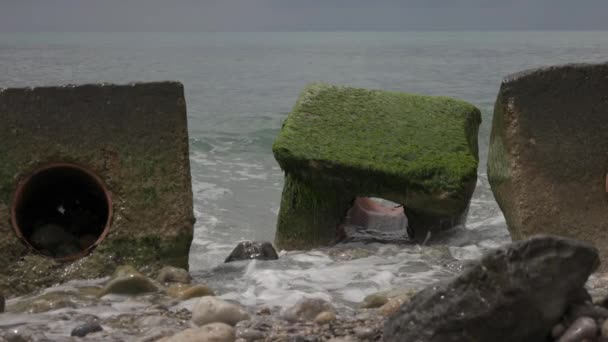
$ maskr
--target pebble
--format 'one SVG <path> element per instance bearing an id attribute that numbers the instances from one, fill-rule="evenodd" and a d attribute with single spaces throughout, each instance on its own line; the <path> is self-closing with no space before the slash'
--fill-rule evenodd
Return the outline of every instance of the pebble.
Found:
<path id="1" fill-rule="evenodd" d="M 376 331 L 374 329 L 367 327 L 355 327 L 354 330 L 356 337 L 363 340 L 368 339 L 376 335 Z"/>
<path id="2" fill-rule="evenodd" d="M 94 332 L 98 332 L 103 330 L 102 326 L 97 322 L 89 322 L 76 327 L 71 332 L 71 336 L 82 337 Z"/>
<path id="3" fill-rule="evenodd" d="M 164 266 L 159 272 L 157 277 L 157 281 L 162 284 L 171 283 L 189 284 L 191 282 L 192 278 L 187 270 L 171 266 Z"/>
<path id="4" fill-rule="evenodd" d="M 601 336 L 605 338 L 608 338 L 608 320 L 605 320 L 602 325 L 601 328 Z"/>
<path id="5" fill-rule="evenodd" d="M 104 287 L 98 296 L 103 296 L 107 294 L 136 295 L 158 291 L 159 287 L 150 279 L 139 272 L 130 265 L 118 267 L 112 278 Z"/>
<path id="6" fill-rule="evenodd" d="M 165 342 L 234 342 L 236 338 L 234 329 L 233 327 L 223 323 L 212 323 L 196 328 L 189 328 L 168 338 L 163 340 Z"/>
<path id="7" fill-rule="evenodd" d="M 598 328 L 596 322 L 592 318 L 586 317 L 581 317 L 572 323 L 564 333 L 559 339 L 558 342 L 578 342 L 585 339 L 595 339 L 597 332 Z"/>
<path id="8" fill-rule="evenodd" d="M 249 320 L 249 315 L 241 306 L 227 302 L 218 298 L 210 296 L 205 297 L 201 297 L 194 306 L 192 310 L 192 322 L 199 326 L 217 322 L 228 324 L 233 326 L 240 321 Z"/>
<path id="9" fill-rule="evenodd" d="M 565 329 L 564 325 L 562 323 L 558 323 L 558 324 L 554 326 L 551 332 L 551 336 L 555 339 L 559 338 L 563 333 L 564 333 Z"/>
<path id="10" fill-rule="evenodd" d="M 384 295 L 380 294 L 372 294 L 367 296 L 366 296 L 362 304 L 361 305 L 362 308 L 377 308 L 382 306 L 388 302 L 388 298 Z"/>
<path id="11" fill-rule="evenodd" d="M 170 296 L 182 300 L 187 300 L 192 298 L 208 296 L 214 296 L 215 294 L 213 290 L 205 285 L 193 285 L 193 286 L 181 284 L 174 284 L 166 289 L 166 293 Z"/>
<path id="12" fill-rule="evenodd" d="M 284 319 L 291 322 L 300 321 L 310 321 L 314 319 L 321 313 L 325 311 L 331 312 L 335 312 L 335 309 L 332 304 L 322 299 L 316 298 L 306 298 L 301 300 L 292 307 L 286 310 L 283 315 Z"/>
<path id="13" fill-rule="evenodd" d="M 329 311 L 326 311 L 319 313 L 314 319 L 315 322 L 319 324 L 327 324 L 336 320 L 336 314 L 333 312 Z"/>

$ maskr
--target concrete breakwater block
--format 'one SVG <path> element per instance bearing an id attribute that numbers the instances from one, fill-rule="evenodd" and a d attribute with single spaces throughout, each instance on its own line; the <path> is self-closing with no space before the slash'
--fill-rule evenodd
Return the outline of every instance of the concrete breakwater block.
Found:
<path id="1" fill-rule="evenodd" d="M 285 122 L 273 146 L 274 157 L 285 172 L 285 180 L 277 226 L 276 243 L 280 248 L 299 249 L 331 244 L 336 239 L 337 229 L 357 197 L 378 197 L 402 204 L 411 227 L 417 236 L 426 231 L 448 228 L 462 222 L 476 183 L 478 160 L 477 133 L 481 120 L 479 110 L 467 102 L 443 97 L 435 97 L 316 84 L 312 84 L 304 90 Z"/>
<path id="2" fill-rule="evenodd" d="M 555 66 L 527 71 L 509 76 L 502 83 L 495 106 L 488 161 L 488 174 L 493 193 L 505 216 L 511 236 L 515 239 L 522 239 L 537 233 L 549 233 L 571 237 L 593 243 L 600 251 L 601 258 L 605 261 L 608 256 L 608 202 L 606 178 L 608 169 L 608 63 L 600 64 L 579 64 Z M 604 262 L 602 268 L 608 264 Z"/>
<path id="3" fill-rule="evenodd" d="M 194 223 L 190 172 L 186 109 L 182 84 L 173 82 L 120 85 L 94 85 L 8 89 L 0 89 L 0 286 L 9 294 L 18 294 L 74 278 L 91 278 L 109 275 L 119 264 L 130 264 L 150 275 L 165 265 L 187 268 Z"/>

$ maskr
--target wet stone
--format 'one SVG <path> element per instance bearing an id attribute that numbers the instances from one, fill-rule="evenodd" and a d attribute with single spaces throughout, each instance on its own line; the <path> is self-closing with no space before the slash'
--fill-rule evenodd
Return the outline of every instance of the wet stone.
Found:
<path id="1" fill-rule="evenodd" d="M 306 298 L 301 300 L 292 307 L 286 310 L 283 316 L 284 319 L 291 322 L 300 321 L 308 321 L 312 320 L 319 314 L 324 311 L 335 312 L 335 309 L 332 304 L 322 299 L 314 298 Z"/>
<path id="2" fill-rule="evenodd" d="M 326 311 L 325 311 L 320 313 L 315 317 L 314 321 L 319 324 L 327 324 L 336 320 L 336 315 L 334 312 Z"/>
<path id="3" fill-rule="evenodd" d="M 581 317 L 572 323 L 560 338 L 557 342 L 577 342 L 586 339 L 594 340 L 596 336 L 598 328 L 596 322 L 592 318 L 586 317 Z"/>
<path id="4" fill-rule="evenodd" d="M 0 294 L 0 313 L 3 313 L 5 310 L 5 299 L 1 291 Z"/>
<path id="5" fill-rule="evenodd" d="M 82 337 L 94 332 L 98 332 L 103 330 L 102 326 L 97 322 L 90 322 L 81 325 L 73 329 L 71 333 L 71 336 Z"/>
<path id="6" fill-rule="evenodd" d="M 169 283 L 174 283 L 189 284 L 192 279 L 191 275 L 189 274 L 187 270 L 175 267 L 169 266 L 165 266 L 159 271 L 159 275 L 157 277 L 157 281 L 162 284 Z"/>
<path id="7" fill-rule="evenodd" d="M 231 253 L 225 260 L 225 263 L 241 260 L 257 259 L 260 260 L 276 260 L 279 258 L 277 253 L 273 245 L 269 242 L 263 242 L 243 241 L 238 244 Z"/>
<path id="8" fill-rule="evenodd" d="M 153 281 L 137 271 L 134 267 L 128 265 L 126 266 L 121 266 L 116 269 L 112 278 L 101 291 L 100 296 L 108 294 L 135 295 L 152 292 L 155 292 L 159 290 L 158 286 Z"/>
<path id="9" fill-rule="evenodd" d="M 170 296 L 182 300 L 187 300 L 192 298 L 208 296 L 213 296 L 215 295 L 213 290 L 205 285 L 193 285 L 193 286 L 181 284 L 176 284 L 171 286 L 166 289 L 166 293 Z"/>
<path id="10" fill-rule="evenodd" d="M 211 296 L 207 296 L 199 299 L 192 309 L 192 322 L 199 326 L 218 322 L 228 324 L 233 326 L 237 324 L 238 322 L 249 319 L 249 314 L 239 305 L 233 304 Z"/>

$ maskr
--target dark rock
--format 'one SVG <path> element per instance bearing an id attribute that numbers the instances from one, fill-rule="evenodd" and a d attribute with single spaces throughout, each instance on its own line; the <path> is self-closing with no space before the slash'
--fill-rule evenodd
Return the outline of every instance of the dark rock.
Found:
<path id="1" fill-rule="evenodd" d="M 585 340 L 585 339 L 594 340 L 597 335 L 598 327 L 596 323 L 592 318 L 586 317 L 582 317 L 573 322 L 568 328 L 559 339 L 558 342 L 577 342 Z"/>
<path id="2" fill-rule="evenodd" d="M 0 294 L 0 313 L 3 313 L 5 309 L 5 299 L 1 291 Z"/>
<path id="3" fill-rule="evenodd" d="M 608 92 L 608 63 L 596 64 L 575 64 L 555 66 L 527 71 L 507 77 L 502 83 L 495 106 L 488 160 L 488 177 L 495 197 L 506 219 L 511 236 L 517 240 L 541 233 L 565 236 L 593 243 L 598 247 L 602 261 L 608 257 L 608 236 L 605 232 L 605 224 L 608 220 L 608 211 L 606 207 L 606 146 L 608 142 L 608 102 L 605 97 Z M 602 268 L 608 267 L 608 263 L 603 263 Z"/>
<path id="4" fill-rule="evenodd" d="M 269 242 L 260 242 L 244 241 L 239 243 L 231 253 L 225 260 L 225 263 L 241 260 L 257 259 L 260 260 L 278 260 L 278 255 L 273 245 Z"/>
<path id="5" fill-rule="evenodd" d="M 71 333 L 71 336 L 82 337 L 94 332 L 98 332 L 103 330 L 102 326 L 97 322 L 90 322 L 81 325 L 73 329 Z"/>
<path id="6" fill-rule="evenodd" d="M 566 311 L 569 297 L 583 287 L 587 278 L 599 265 L 598 251 L 590 245 L 570 239 L 552 236 L 536 236 L 528 240 L 517 242 L 489 253 L 457 278 L 440 282 L 425 289 L 417 294 L 386 322 L 384 330 L 384 340 L 388 342 L 395 341 L 497 341 L 506 341 L 532 342 L 544 340 Z"/>

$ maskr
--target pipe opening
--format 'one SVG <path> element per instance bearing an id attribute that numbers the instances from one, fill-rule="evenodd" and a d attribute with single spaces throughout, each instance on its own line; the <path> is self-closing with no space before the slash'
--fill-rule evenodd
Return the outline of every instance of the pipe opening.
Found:
<path id="1" fill-rule="evenodd" d="M 352 206 L 348 211 L 342 223 L 343 231 L 343 240 L 350 241 L 364 241 L 366 240 L 380 242 L 396 242 L 403 239 L 409 240 L 408 220 L 402 205 L 381 198 L 367 197 L 357 197 L 354 201 Z"/>
<path id="2" fill-rule="evenodd" d="M 89 253 L 106 235 L 111 221 L 112 209 L 112 203 L 109 193 L 99 177 L 83 167 L 73 164 L 61 163 L 47 166 L 39 169 L 19 184 L 14 197 L 12 209 L 12 223 L 16 234 L 30 247 L 44 256 L 60 260 L 71 260 L 79 258 Z"/>

